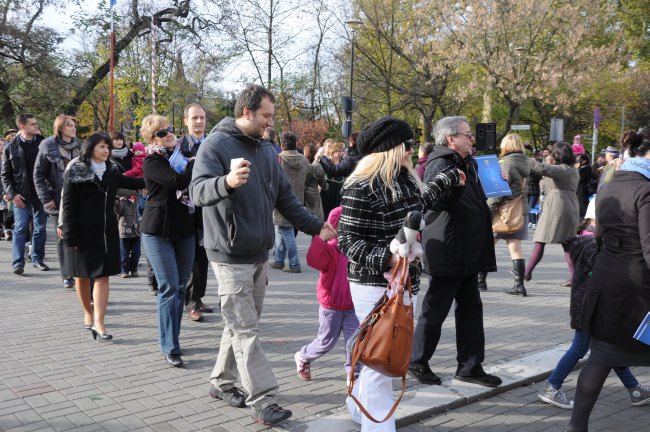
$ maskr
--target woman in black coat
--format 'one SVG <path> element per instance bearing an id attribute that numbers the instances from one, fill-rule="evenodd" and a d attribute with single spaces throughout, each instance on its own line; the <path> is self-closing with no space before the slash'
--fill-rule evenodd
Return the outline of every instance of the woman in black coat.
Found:
<path id="1" fill-rule="evenodd" d="M 66 271 L 75 277 L 76 291 L 84 310 L 84 326 L 92 330 L 93 338 L 102 341 L 111 340 L 112 336 L 107 334 L 104 323 L 109 293 L 109 276 L 120 273 L 120 251 L 117 219 L 114 210 L 115 195 L 118 188 L 135 189 L 142 189 L 145 182 L 141 179 L 131 178 L 122 176 L 115 165 L 109 161 L 112 143 L 110 136 L 103 132 L 96 132 L 86 139 L 81 149 L 80 156 L 71 161 L 64 175 L 61 212 L 63 238 L 65 245 L 65 259 Z M 90 286 L 90 278 L 95 278 L 93 291 L 94 309 L 91 307 Z"/>
<path id="2" fill-rule="evenodd" d="M 144 159 L 143 168 L 148 196 L 140 226 L 144 248 L 157 280 L 159 291 L 157 297 L 159 339 L 162 353 L 169 364 L 176 367 L 183 365 L 179 340 L 181 319 L 183 315 L 185 294 L 194 262 L 196 225 L 194 205 L 189 198 L 188 189 L 192 175 L 193 160 L 187 161 L 186 167 L 171 166 L 170 159 L 175 148 L 175 138 L 169 123 L 164 117 L 157 115 L 149 115 L 142 120 L 141 135 L 148 141 L 151 154 Z"/>
<path id="3" fill-rule="evenodd" d="M 627 159 L 609 183 L 599 191 L 596 203 L 597 237 L 600 248 L 592 274 L 592 284 L 586 298 L 583 313 L 583 329 L 592 336 L 589 359 L 579 376 L 574 408 L 568 430 L 572 432 L 587 431 L 589 417 L 605 380 L 614 366 L 650 366 L 650 347 L 634 339 L 633 335 L 650 309 L 650 141 L 637 134 L 625 135 L 630 145 L 629 150 L 631 158 Z"/>

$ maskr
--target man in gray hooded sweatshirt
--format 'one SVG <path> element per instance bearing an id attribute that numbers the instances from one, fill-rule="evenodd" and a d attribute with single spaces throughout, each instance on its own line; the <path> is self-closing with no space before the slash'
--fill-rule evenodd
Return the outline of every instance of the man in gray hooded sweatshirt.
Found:
<path id="1" fill-rule="evenodd" d="M 216 363 L 210 378 L 210 395 L 237 407 L 251 406 L 253 420 L 270 425 L 283 421 L 292 415 L 291 411 L 280 408 L 273 398 L 279 387 L 260 343 L 258 321 L 261 313 L 267 283 L 268 251 L 273 247 L 275 235 L 272 215 L 274 207 L 297 228 L 310 235 L 322 234 L 330 239 L 336 235 L 333 228 L 309 213 L 294 194 L 277 159 L 277 153 L 268 141 L 261 140 L 265 129 L 273 125 L 275 97 L 267 89 L 258 85 L 248 85 L 238 96 L 235 107 L 235 119 L 224 118 L 205 140 L 199 150 L 195 162 L 190 190 L 191 199 L 198 206 L 203 207 L 204 246 L 218 281 L 222 315 L 225 325 Z M 235 386 L 239 374 L 245 393 Z"/>

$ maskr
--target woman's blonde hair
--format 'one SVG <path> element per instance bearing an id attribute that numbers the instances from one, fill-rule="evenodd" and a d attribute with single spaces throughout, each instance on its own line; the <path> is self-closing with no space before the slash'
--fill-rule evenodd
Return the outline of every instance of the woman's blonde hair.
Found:
<path id="1" fill-rule="evenodd" d="M 404 146 L 400 145 L 383 152 L 372 153 L 362 158 L 358 163 L 352 174 L 348 177 L 344 183 L 344 188 L 349 187 L 355 183 L 366 180 L 369 182 L 371 190 L 374 190 L 375 182 L 378 177 L 381 181 L 385 192 L 390 191 L 394 197 L 396 193 L 395 182 L 401 168 L 403 168 L 401 163 L 405 153 Z M 406 168 L 411 178 L 415 180 L 421 190 L 423 184 L 410 165 Z"/>
<path id="2" fill-rule="evenodd" d="M 327 157 L 331 158 L 332 154 L 337 151 L 343 151 L 344 147 L 345 147 L 343 143 L 341 142 L 331 142 L 326 153 Z"/>
<path id="3" fill-rule="evenodd" d="M 169 126 L 170 124 L 168 120 L 164 117 L 160 115 L 156 114 L 147 115 L 142 121 L 140 132 L 141 136 L 149 143 L 153 143 L 153 139 L 156 132 Z"/>
<path id="4" fill-rule="evenodd" d="M 69 115 L 61 114 L 56 117 L 53 124 L 53 135 L 58 136 L 56 137 L 62 138 L 62 131 L 65 126 L 69 120 L 73 121 L 76 125 L 76 121 L 75 117 Z"/>
<path id="5" fill-rule="evenodd" d="M 510 153 L 517 152 L 525 152 L 525 150 L 523 142 L 518 134 L 507 134 L 502 140 L 500 145 L 501 151 L 500 156 L 504 156 Z"/>

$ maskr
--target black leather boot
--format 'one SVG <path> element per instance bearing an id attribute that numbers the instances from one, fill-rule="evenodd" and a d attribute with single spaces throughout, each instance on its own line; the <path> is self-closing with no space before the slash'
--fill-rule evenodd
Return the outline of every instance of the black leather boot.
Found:
<path id="1" fill-rule="evenodd" d="M 527 293 L 526 289 L 523 283 L 524 281 L 523 277 L 525 272 L 525 259 L 516 259 L 512 260 L 513 266 L 513 270 L 514 284 L 512 289 L 506 292 L 509 294 L 516 295 L 520 294 L 525 297 Z"/>
<path id="2" fill-rule="evenodd" d="M 487 286 L 486 282 L 487 272 L 479 272 L 478 275 L 478 288 L 483 291 L 485 291 L 488 289 Z"/>

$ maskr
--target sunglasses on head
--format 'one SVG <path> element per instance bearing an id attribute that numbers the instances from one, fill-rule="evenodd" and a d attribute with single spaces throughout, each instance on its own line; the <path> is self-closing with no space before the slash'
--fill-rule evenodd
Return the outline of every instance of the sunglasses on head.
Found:
<path id="1" fill-rule="evenodd" d="M 406 151 L 409 151 L 413 149 L 414 144 L 414 140 L 410 139 L 412 140 L 406 140 L 404 143 L 404 147 Z"/>
<path id="2" fill-rule="evenodd" d="M 171 126 L 164 129 L 162 129 L 156 132 L 155 133 L 154 135 L 159 138 L 165 138 L 169 133 L 173 133 L 173 129 Z"/>

